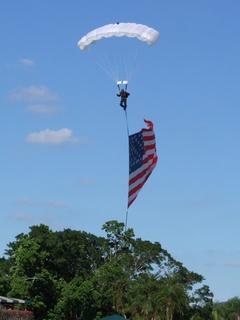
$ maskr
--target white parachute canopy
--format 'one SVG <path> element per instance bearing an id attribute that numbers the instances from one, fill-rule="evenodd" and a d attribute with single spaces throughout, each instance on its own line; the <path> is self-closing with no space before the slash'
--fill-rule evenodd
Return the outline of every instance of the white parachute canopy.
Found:
<path id="1" fill-rule="evenodd" d="M 102 27 L 96 29 L 90 32 L 79 40 L 78 47 L 82 50 L 86 50 L 90 47 L 88 46 L 95 43 L 99 40 L 103 38 L 109 38 L 114 36 L 117 37 L 122 37 L 124 36 L 132 38 L 136 38 L 142 41 L 147 42 L 150 46 L 156 43 L 160 35 L 158 31 L 154 29 L 142 24 L 130 23 L 116 23 L 114 24 L 109 24 Z"/>
<path id="2" fill-rule="evenodd" d="M 140 64 L 140 59 L 147 47 L 145 44 L 152 45 L 156 43 L 160 35 L 158 31 L 143 24 L 131 23 L 116 23 L 114 24 L 108 24 L 89 32 L 78 41 L 78 46 L 80 50 L 88 52 L 88 56 L 92 57 L 94 61 L 98 66 L 103 71 L 118 85 L 123 85 L 118 83 L 122 81 L 128 82 L 136 72 Z M 88 50 L 91 45 L 98 42 L 98 43 L 94 50 Z"/>

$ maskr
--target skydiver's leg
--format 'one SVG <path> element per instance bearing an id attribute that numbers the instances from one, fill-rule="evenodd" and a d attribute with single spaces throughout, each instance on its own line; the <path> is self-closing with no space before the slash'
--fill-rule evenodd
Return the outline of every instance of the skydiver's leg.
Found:
<path id="1" fill-rule="evenodd" d="M 123 109 L 124 107 L 124 100 L 122 99 L 121 98 L 120 105 Z"/>

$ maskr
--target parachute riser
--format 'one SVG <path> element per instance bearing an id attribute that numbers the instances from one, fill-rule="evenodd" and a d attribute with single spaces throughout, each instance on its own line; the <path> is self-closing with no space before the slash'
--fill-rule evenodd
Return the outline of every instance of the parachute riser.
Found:
<path id="1" fill-rule="evenodd" d="M 127 91 L 128 83 L 128 81 L 126 80 L 119 80 L 118 82 L 117 80 L 117 85 L 120 92 L 121 88 L 120 86 L 122 85 L 125 85 L 125 91 Z"/>

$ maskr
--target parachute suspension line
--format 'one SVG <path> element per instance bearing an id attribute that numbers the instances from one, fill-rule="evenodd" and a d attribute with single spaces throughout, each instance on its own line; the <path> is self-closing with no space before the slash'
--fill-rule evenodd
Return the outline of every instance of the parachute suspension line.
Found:
<path id="1" fill-rule="evenodd" d="M 117 76 L 116 72 L 113 71 L 115 70 L 110 70 L 110 71 L 99 62 L 100 61 L 95 60 L 95 62 L 102 71 L 103 71 L 115 82 L 118 77 Z"/>
<path id="2" fill-rule="evenodd" d="M 121 77 L 124 77 L 124 79 L 128 80 L 127 72 L 126 67 L 127 66 L 126 59 L 126 53 L 125 53 L 127 49 L 126 46 L 126 44 L 124 44 L 124 38 L 120 37 L 118 40 L 118 45 L 119 49 L 118 51 L 120 55 L 119 58 L 118 65 L 120 65 L 120 70 L 118 71 L 122 70 L 123 73 L 120 74 Z"/>
<path id="3" fill-rule="evenodd" d="M 127 132 L 128 143 L 129 141 L 129 128 L 128 121 L 127 112 L 127 108 L 125 111 L 126 122 Z M 125 224 L 125 234 L 127 229 L 128 215 L 128 207 L 126 211 Z M 126 85 L 127 87 L 127 84 Z"/>

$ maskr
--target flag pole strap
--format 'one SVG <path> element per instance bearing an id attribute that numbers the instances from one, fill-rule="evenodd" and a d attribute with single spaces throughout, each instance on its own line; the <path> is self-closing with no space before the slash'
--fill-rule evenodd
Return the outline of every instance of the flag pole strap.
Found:
<path id="1" fill-rule="evenodd" d="M 128 144 L 129 142 L 129 129 L 128 120 L 127 113 L 127 109 L 125 109 L 126 124 L 127 130 L 127 134 Z M 125 233 L 127 229 L 128 215 L 128 197 L 127 200 L 127 208 L 126 212 L 125 225 Z"/>
<path id="2" fill-rule="evenodd" d="M 127 230 L 128 214 L 128 208 L 126 211 L 125 225 L 125 234 Z"/>

